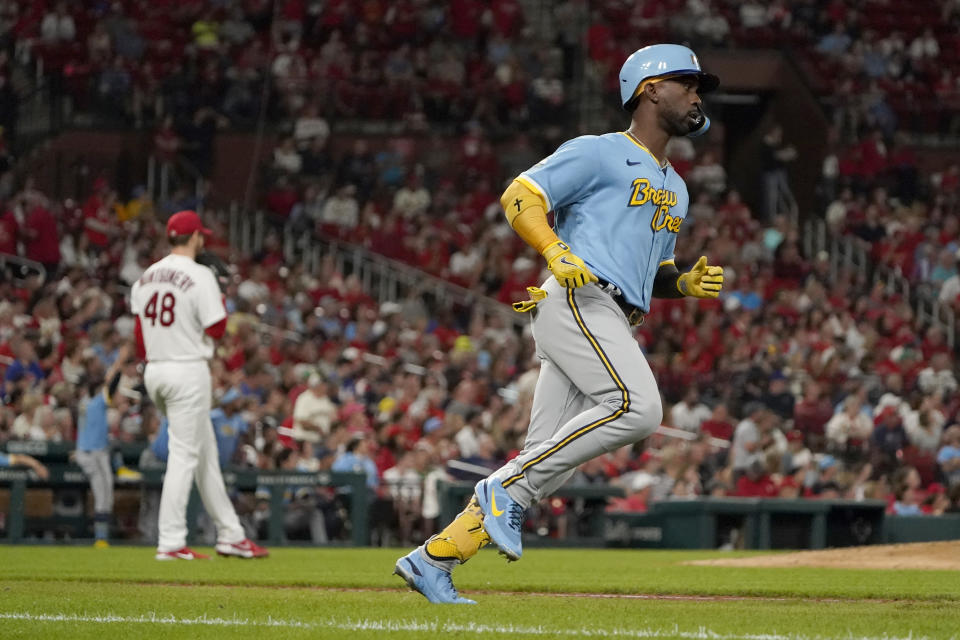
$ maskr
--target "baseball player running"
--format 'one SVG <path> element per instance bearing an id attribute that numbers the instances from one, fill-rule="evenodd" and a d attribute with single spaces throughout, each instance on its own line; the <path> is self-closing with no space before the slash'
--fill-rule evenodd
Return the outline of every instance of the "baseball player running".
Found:
<path id="1" fill-rule="evenodd" d="M 680 274 L 674 262 L 675 243 L 688 209 L 688 195 L 684 182 L 666 159 L 666 145 L 672 136 L 703 134 L 710 125 L 698 94 L 715 90 L 719 78 L 703 72 L 693 51 L 680 45 L 660 44 L 639 49 L 624 62 L 619 75 L 623 108 L 633 115 L 627 131 L 575 138 L 514 180 L 500 199 L 514 232 L 542 254 L 552 275 L 541 288 L 531 288 L 532 299 L 514 307 L 533 313 L 533 333 L 542 363 L 523 452 L 475 486 L 474 498 L 449 526 L 397 562 L 395 572 L 433 603 L 474 603 L 458 595 L 450 571 L 492 541 L 509 560 L 521 558 L 521 530 L 526 507 L 561 487 L 580 463 L 647 437 L 661 424 L 662 407 L 655 379 L 633 334 L 632 326 L 641 323 L 653 297 L 718 297 L 723 281 L 722 268 L 701 257 L 691 271 Z M 548 211 L 556 213 L 553 230 L 545 219 Z"/>
<path id="2" fill-rule="evenodd" d="M 150 397 L 169 421 L 169 454 L 160 503 L 157 560 L 207 558 L 186 547 L 186 509 L 191 487 L 195 478 L 204 506 L 216 524 L 218 541 L 215 549 L 220 555 L 250 558 L 268 556 L 268 551 L 247 539 L 227 494 L 219 466 L 218 451 L 210 418 L 211 398 L 211 380 L 208 363 L 214 352 L 214 341 L 224 334 L 227 315 L 213 271 L 194 260 L 210 233 L 194 211 L 179 211 L 167 221 L 167 236 L 171 246 L 170 254 L 147 269 L 131 289 L 131 310 L 136 316 L 135 334 L 140 355 L 146 359 L 144 382 Z"/>

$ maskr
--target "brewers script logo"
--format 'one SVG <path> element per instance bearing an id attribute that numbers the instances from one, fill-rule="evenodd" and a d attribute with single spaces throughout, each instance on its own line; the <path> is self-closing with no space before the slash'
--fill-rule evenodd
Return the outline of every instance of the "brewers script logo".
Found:
<path id="1" fill-rule="evenodd" d="M 651 227 L 654 232 L 666 229 L 670 232 L 678 233 L 684 218 L 670 215 L 669 210 L 678 203 L 677 194 L 673 191 L 662 189 L 655 189 L 651 188 L 649 180 L 642 178 L 637 178 L 632 182 L 633 190 L 627 206 L 641 206 L 649 202 L 657 207 L 651 222 Z"/>

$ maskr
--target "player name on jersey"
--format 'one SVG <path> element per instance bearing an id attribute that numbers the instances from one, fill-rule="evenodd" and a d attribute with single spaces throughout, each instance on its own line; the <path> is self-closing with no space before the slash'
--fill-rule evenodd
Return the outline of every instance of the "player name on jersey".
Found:
<path id="1" fill-rule="evenodd" d="M 196 283 L 189 275 L 179 270 L 164 268 L 158 268 L 153 270 L 149 270 L 143 274 L 139 280 L 140 285 L 155 283 L 156 284 L 170 284 L 185 292 L 192 288 Z"/>

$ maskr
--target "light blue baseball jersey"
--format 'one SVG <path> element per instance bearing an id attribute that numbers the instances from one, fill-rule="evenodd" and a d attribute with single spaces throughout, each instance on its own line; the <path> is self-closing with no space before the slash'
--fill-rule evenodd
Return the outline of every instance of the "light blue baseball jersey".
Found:
<path id="1" fill-rule="evenodd" d="M 104 393 L 100 392 L 88 401 L 81 427 L 78 434 L 76 448 L 81 451 L 94 451 L 107 448 L 109 443 L 108 407 Z"/>
<path id="2" fill-rule="evenodd" d="M 1 452 L 0 453 L 0 467 L 6 467 L 10 466 L 10 460 L 8 455 Z"/>
<path id="3" fill-rule="evenodd" d="M 249 426 L 241 414 L 236 413 L 229 417 L 220 407 L 212 410 L 210 416 L 216 438 L 220 464 L 222 468 L 228 466 L 234 455 L 240 436 L 248 431 Z"/>
<path id="4" fill-rule="evenodd" d="M 161 417 L 156 436 L 150 446 L 151 451 L 158 460 L 167 461 L 169 454 L 169 444 L 168 421 L 166 417 Z"/>
<path id="5" fill-rule="evenodd" d="M 551 155 L 517 177 L 519 181 L 545 198 L 548 209 L 555 212 L 554 228 L 558 236 L 600 278 L 617 286 L 628 301 L 645 312 L 649 310 L 654 279 L 659 266 L 673 262 L 676 237 L 687 214 L 689 198 L 685 183 L 669 163 L 663 169 L 649 150 L 623 131 L 599 136 L 582 136 L 566 142 Z"/>

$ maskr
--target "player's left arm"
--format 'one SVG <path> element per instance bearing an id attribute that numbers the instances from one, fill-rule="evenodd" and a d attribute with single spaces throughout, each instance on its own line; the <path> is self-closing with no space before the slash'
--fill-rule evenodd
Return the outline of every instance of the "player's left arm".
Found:
<path id="1" fill-rule="evenodd" d="M 117 370 L 111 374 L 108 371 L 102 391 L 106 406 L 110 407 L 113 406 L 113 399 L 118 389 L 122 374 L 121 371 Z"/>
<path id="2" fill-rule="evenodd" d="M 147 356 L 146 351 L 141 320 L 139 315 L 135 315 L 134 335 L 135 353 L 140 360 L 146 360 Z"/>
<path id="3" fill-rule="evenodd" d="M 677 285 L 677 281 L 680 274 L 673 261 L 665 264 L 661 264 L 656 273 L 653 286 L 652 296 L 656 298 L 679 298 L 684 297 Z"/>
<path id="4" fill-rule="evenodd" d="M 205 328 L 204 333 L 216 341 L 222 338 L 226 331 L 227 317 L 226 316 L 218 322 Z"/>
<path id="5" fill-rule="evenodd" d="M 225 333 L 227 321 L 227 313 L 224 299 L 220 293 L 219 286 L 212 271 L 206 269 L 201 279 L 201 285 L 198 302 L 198 309 L 200 317 L 200 323 L 204 328 L 204 333 L 215 340 L 219 340 Z"/>
<path id="6" fill-rule="evenodd" d="M 130 311 L 135 320 L 134 331 L 134 343 L 136 356 L 141 360 L 146 361 L 146 354 L 145 343 L 140 315 L 141 310 L 140 293 L 140 285 L 139 280 L 132 285 L 129 300 L 129 305 Z"/>
<path id="7" fill-rule="evenodd" d="M 658 298 L 678 298 L 689 296 L 700 298 L 717 298 L 722 288 L 723 282 L 723 267 L 708 265 L 706 256 L 701 256 L 697 263 L 690 271 L 681 274 L 672 260 L 661 264 L 655 276 L 652 294 Z"/>
<path id="8" fill-rule="evenodd" d="M 689 296 L 700 298 L 717 298 L 722 288 L 723 280 L 723 267 L 707 265 L 707 258 L 703 255 L 691 270 L 681 274 L 675 264 L 675 248 L 677 240 L 677 233 L 670 233 L 668 239 L 663 248 L 658 269 L 655 275 L 652 296 L 659 298 L 679 298 Z"/>

